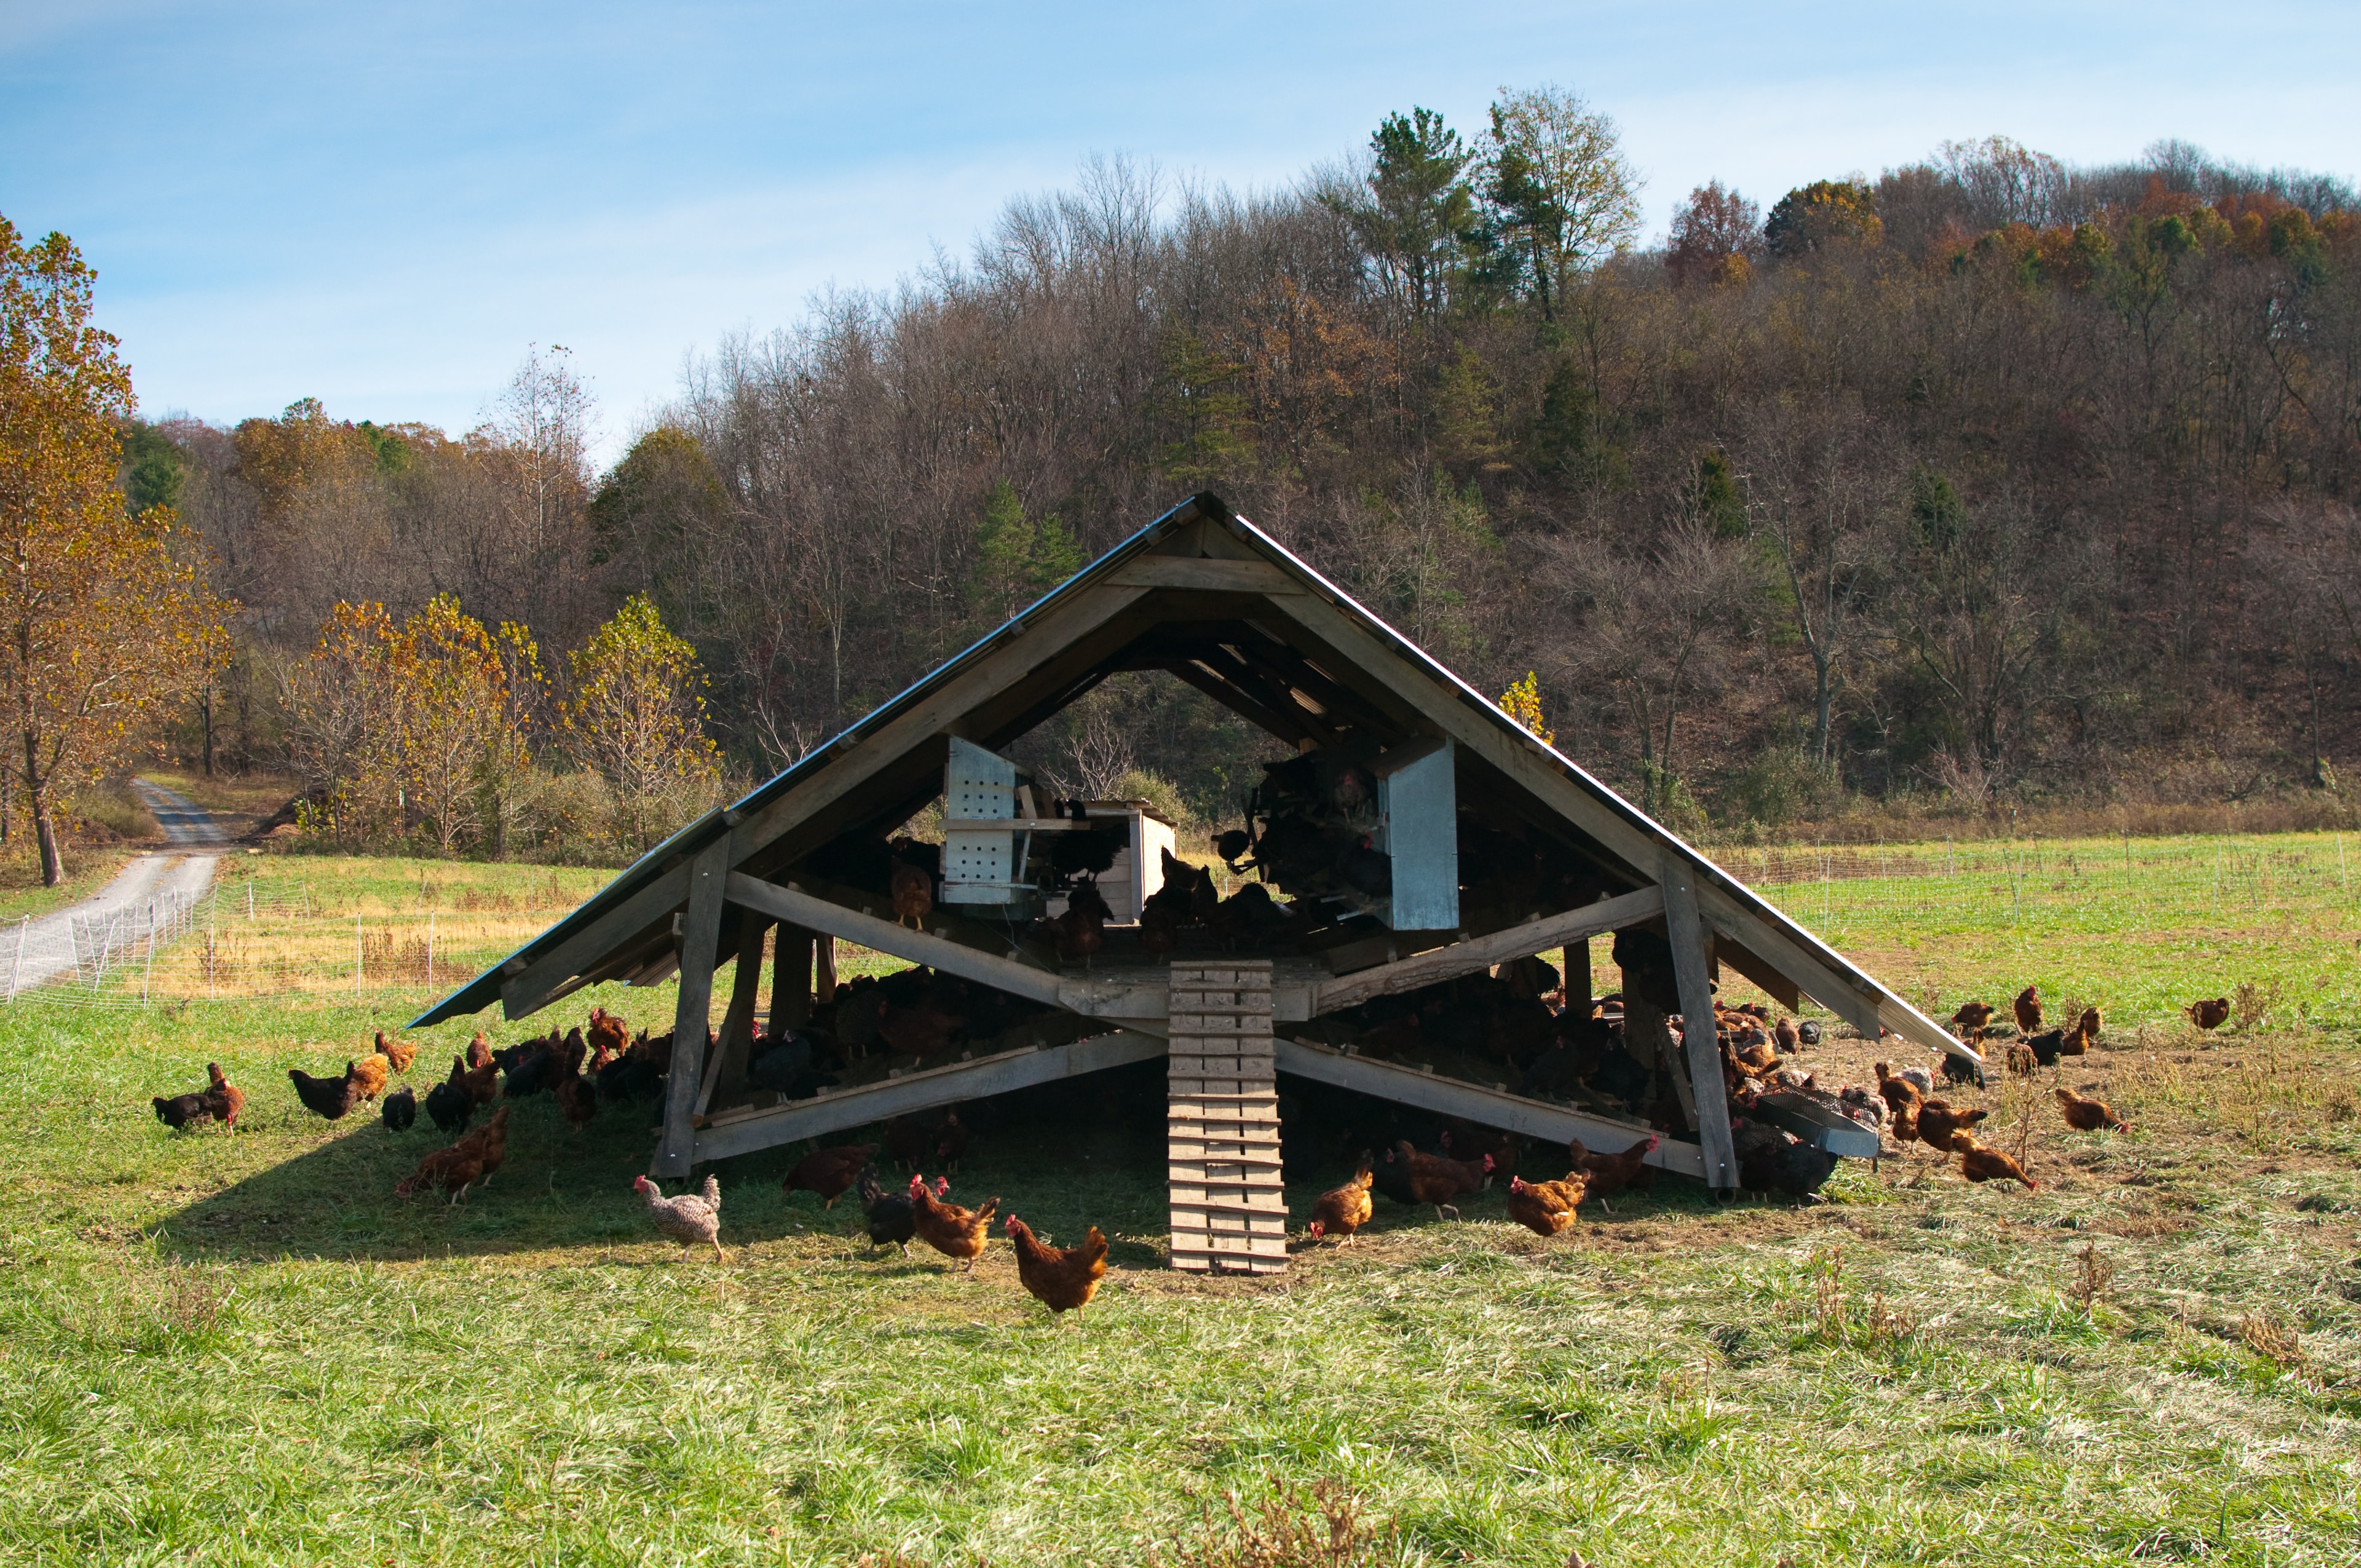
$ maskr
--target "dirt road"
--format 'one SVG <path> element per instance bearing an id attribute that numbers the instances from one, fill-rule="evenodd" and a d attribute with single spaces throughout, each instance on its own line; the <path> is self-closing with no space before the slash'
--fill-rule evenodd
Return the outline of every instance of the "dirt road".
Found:
<path id="1" fill-rule="evenodd" d="M 92 963 L 103 953 L 121 961 L 148 941 L 151 930 L 165 940 L 213 881 L 216 854 L 229 848 L 230 836 L 204 809 L 180 794 L 140 779 L 132 785 L 160 826 L 171 849 L 135 858 L 102 892 L 70 907 L 0 928 L 0 967 L 5 967 L 7 997 Z"/>

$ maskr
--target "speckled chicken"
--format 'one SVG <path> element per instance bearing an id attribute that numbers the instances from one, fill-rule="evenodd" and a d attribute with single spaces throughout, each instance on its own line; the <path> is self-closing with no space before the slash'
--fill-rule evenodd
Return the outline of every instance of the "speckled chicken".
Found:
<path id="1" fill-rule="evenodd" d="M 712 1245 L 719 1263 L 724 1259 L 723 1250 L 718 1239 L 719 1198 L 718 1178 L 708 1175 L 705 1179 L 700 1195 L 685 1193 L 665 1199 L 655 1182 L 643 1175 L 635 1178 L 634 1190 L 645 1199 L 649 1213 L 662 1231 L 683 1245 L 682 1260 L 698 1245 Z"/>

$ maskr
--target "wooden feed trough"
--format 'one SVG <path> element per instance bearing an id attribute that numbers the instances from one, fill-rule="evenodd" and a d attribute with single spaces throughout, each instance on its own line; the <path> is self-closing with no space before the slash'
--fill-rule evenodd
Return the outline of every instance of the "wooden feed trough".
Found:
<path id="1" fill-rule="evenodd" d="M 540 937 L 424 1012 L 413 1027 L 500 1005 L 522 1019 L 595 982 L 680 981 L 675 1038 L 703 1036 L 719 970 L 733 964 L 730 1001 L 711 1050 L 676 1049 L 651 1172 L 677 1179 L 704 1162 L 1164 1056 L 1176 1267 L 1281 1268 L 1286 1203 L 1278 1179 L 1278 1075 L 1286 1074 L 1548 1140 L 1618 1151 L 1654 1130 L 1627 1105 L 1574 1092 L 1525 1094 L 1488 1075 L 1360 1049 L 1352 1020 L 1393 999 L 1563 947 L 1569 995 L 1588 995 L 1587 940 L 1616 934 L 1665 958 L 1646 988 L 1628 975 L 1624 1048 L 1676 1101 L 1681 1123 L 1648 1158 L 1720 1190 L 1738 1184 L 1710 996 L 1713 975 L 1726 965 L 1792 1006 L 1807 995 L 1871 1036 L 1886 1029 L 1928 1049 L 1974 1058 L 1956 1038 L 1533 735 L 1213 496 L 1198 496 L 1147 527 L 997 630 L 739 802 L 691 823 Z M 1137 916 L 1158 876 L 1156 823 L 1122 803 L 1045 801 L 1002 750 L 1114 673 L 1168 672 L 1297 750 L 1292 773 L 1338 781 L 1318 809 L 1347 816 L 1345 860 L 1284 871 L 1275 807 L 1257 844 L 1265 877 L 1290 894 L 1279 933 L 1230 930 L 1215 946 L 1157 943 Z M 853 942 L 990 991 L 1012 1020 L 990 1037 L 786 1099 L 748 1082 L 763 956 L 774 953 L 770 1030 L 812 1028 L 833 992 L 835 942 Z M 1049 904 L 1056 839 L 1085 830 L 1126 846 L 1109 883 L 1125 887 L 1104 948 L 1078 966 L 1025 933 Z M 952 806 L 923 930 L 895 919 L 884 838 L 939 796 Z M 1843 1129 L 1815 1129 L 1807 1108 L 1780 1117 L 1841 1154 Z"/>

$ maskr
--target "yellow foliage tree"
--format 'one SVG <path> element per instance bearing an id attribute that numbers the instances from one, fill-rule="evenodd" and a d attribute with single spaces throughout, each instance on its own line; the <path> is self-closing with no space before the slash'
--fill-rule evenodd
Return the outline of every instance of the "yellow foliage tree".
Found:
<path id="1" fill-rule="evenodd" d="M 17 732 L 5 748 L 7 788 L 25 802 L 34 822 L 44 884 L 56 885 L 65 873 L 52 817 L 59 794 L 126 764 L 146 722 L 208 681 L 227 658 L 226 618 L 236 608 L 205 587 L 194 546 L 168 507 L 132 512 L 118 487 L 121 423 L 137 409 L 128 371 L 116 356 L 117 339 L 90 324 L 95 275 L 60 233 L 29 245 L 0 216 L 0 699 Z"/>
<path id="2" fill-rule="evenodd" d="M 666 630 L 655 606 L 645 595 L 635 595 L 568 660 L 573 689 L 563 708 L 564 722 L 578 757 L 614 784 L 621 810 L 620 828 L 634 849 L 649 848 L 719 784 L 719 750 L 704 731 L 706 679 L 694 646 Z"/>
<path id="3" fill-rule="evenodd" d="M 1554 744 L 1554 734 L 1546 729 L 1538 690 L 1537 674 L 1530 671 L 1521 680 L 1512 684 L 1498 700 L 1498 706 L 1515 721 L 1548 744 Z"/>
<path id="4" fill-rule="evenodd" d="M 380 604 L 338 604 L 324 625 L 311 661 L 295 681 L 293 747 L 299 765 L 321 793 L 305 809 L 305 828 L 354 844 L 393 839 L 422 828 L 445 855 L 486 839 L 500 854 L 519 787 L 532 762 L 517 683 L 540 681 L 538 650 L 522 629 L 506 624 L 494 635 L 445 594 L 398 625 Z"/>

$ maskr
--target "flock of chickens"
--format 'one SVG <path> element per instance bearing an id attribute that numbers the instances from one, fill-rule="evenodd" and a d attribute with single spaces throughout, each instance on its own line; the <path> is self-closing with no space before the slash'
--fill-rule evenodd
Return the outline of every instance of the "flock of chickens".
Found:
<path id="1" fill-rule="evenodd" d="M 1806 1098 L 1891 1138 L 1902 1152 L 1919 1145 L 1958 1159 L 1965 1179 L 2040 1185 L 2017 1158 L 1976 1135 L 1990 1112 L 1943 1099 L 1929 1070 L 1875 1063 L 1876 1089 L 1828 1092 L 1783 1061 L 1818 1037 L 1813 1025 L 1717 1002 L 1714 1009 L 1742 1186 L 1807 1198 L 1827 1179 L 1835 1160 L 1763 1115 L 1769 1095 Z M 495 1176 L 504 1160 L 511 1102 L 547 1092 L 577 1133 L 608 1103 L 660 1098 L 671 1058 L 671 1037 L 632 1036 L 621 1018 L 594 1006 L 587 1026 L 494 1050 L 480 1032 L 423 1098 L 426 1115 L 453 1143 L 428 1154 L 394 1189 L 401 1197 L 438 1189 L 455 1204 Z M 1318 1196 L 1304 1233 L 1310 1242 L 1348 1243 L 1373 1220 L 1373 1195 L 1456 1219 L 1458 1201 L 1506 1179 L 1508 1216 L 1546 1239 L 1569 1229 L 1581 1204 L 1652 1185 L 1654 1135 L 1605 1155 L 1572 1142 L 1564 1176 L 1532 1180 L 1517 1171 L 1519 1140 L 1462 1124 L 1436 1129 L 1429 1153 L 1405 1136 L 1358 1157 L 1354 1179 Z M 986 1247 L 999 1197 L 971 1210 L 948 1201 L 949 1177 L 926 1178 L 922 1166 L 955 1170 L 971 1135 L 955 1109 L 938 1121 L 889 1120 L 883 1141 L 819 1150 L 800 1160 L 781 1186 L 813 1192 L 829 1207 L 855 1192 L 873 1248 L 920 1242 L 971 1270 Z M 1581 1018 L 1549 1005 L 1555 970 L 1526 959 L 1422 998 L 1414 993 L 1356 1043 L 1378 1054 L 1389 1046 L 1460 1030 L 1488 1041 L 1532 1080 L 1548 1080 L 1551 1053 L 1624 1051 L 1621 996 L 1591 1002 Z M 847 987 L 816 1022 L 838 1056 L 856 1057 L 874 1046 L 924 1052 L 965 1034 L 988 1003 L 938 994 L 945 979 L 920 970 Z M 335 1121 L 374 1101 L 388 1129 L 403 1132 L 417 1121 L 419 1095 L 390 1081 L 412 1069 L 416 1047 L 378 1032 L 374 1050 L 329 1078 L 291 1069 L 290 1080 L 305 1111 Z M 1016 1251 L 1020 1283 L 1056 1314 L 1092 1300 L 1106 1270 L 1107 1239 L 1095 1224 L 1077 1247 L 1052 1247 L 1012 1213 L 998 1217 Z M 2045 1031 L 2038 989 L 2029 985 L 2012 1003 L 2015 1030 L 2004 1057 L 2010 1072 L 2026 1075 L 2089 1051 L 2103 1025 L 2099 1008 L 2084 1008 L 2072 1024 Z M 689 1252 L 709 1245 L 720 1259 L 719 1181 L 708 1175 L 700 1190 L 667 1197 L 645 1176 L 633 1182 L 653 1223 Z M 204 1090 L 153 1099 L 157 1117 L 174 1129 L 215 1123 L 234 1131 L 247 1098 L 211 1062 Z M 770 1040 L 753 1062 L 756 1081 L 808 1076 L 815 1064 L 810 1040 L 792 1034 Z M 2129 1124 L 2106 1102 L 2060 1084 L 2052 1089 L 2064 1122 L 2080 1132 L 2129 1131 Z M 1961 1037 L 1981 1044 L 2007 1036 L 1991 1004 L 1968 1002 L 1949 1020 Z M 1166 885 L 1174 919 L 1202 920 L 1210 882 L 1173 875 Z M 2231 1014 L 2226 998 L 2183 1009 L 2196 1028 L 2218 1028 Z M 1636 996 L 1654 982 L 1643 952 L 1618 950 Z M 1948 1058 L 1940 1068 L 1947 1085 L 1984 1081 L 1973 1064 Z M 897 1188 L 879 1177 L 880 1146 L 909 1179 Z M 1598 1078 L 1592 1070 L 1561 1069 L 1569 1083 Z"/>

